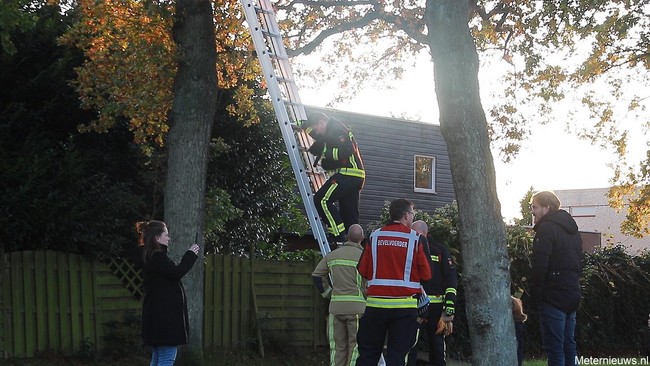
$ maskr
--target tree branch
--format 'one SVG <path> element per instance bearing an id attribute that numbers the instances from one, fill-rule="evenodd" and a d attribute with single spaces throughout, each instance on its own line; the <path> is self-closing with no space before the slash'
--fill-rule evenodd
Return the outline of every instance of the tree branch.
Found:
<path id="1" fill-rule="evenodd" d="M 300 4 L 304 5 L 308 7 L 313 7 L 318 6 L 327 8 L 339 6 L 346 7 L 362 5 L 375 5 L 377 1 L 371 0 L 345 1 L 328 0 L 294 0 L 284 5 L 275 5 L 275 8 L 285 10 L 292 9 L 296 4 Z"/>
<path id="2" fill-rule="evenodd" d="M 373 21 L 378 19 L 376 12 L 370 12 L 359 19 L 355 21 L 343 23 L 339 25 L 321 31 L 314 39 L 303 46 L 293 50 L 287 50 L 288 57 L 293 57 L 302 54 L 307 55 L 314 51 L 324 40 L 333 35 L 345 32 L 346 31 L 354 29 L 362 28 L 368 25 Z"/>
<path id="3" fill-rule="evenodd" d="M 404 16 L 397 16 L 393 14 L 380 11 L 379 18 L 383 20 L 388 23 L 392 24 L 398 29 L 403 31 L 410 37 L 416 41 L 422 44 L 426 44 L 426 38 L 422 31 L 423 29 L 424 21 L 420 22 L 421 29 L 417 29 L 411 25 L 419 23 L 415 22 L 409 22 L 408 20 L 404 20 Z"/>

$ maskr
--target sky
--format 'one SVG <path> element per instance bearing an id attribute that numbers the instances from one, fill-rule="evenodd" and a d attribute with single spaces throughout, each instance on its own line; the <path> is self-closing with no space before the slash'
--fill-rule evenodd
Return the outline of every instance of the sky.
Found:
<path id="1" fill-rule="evenodd" d="M 551 123 L 543 126 L 535 125 L 529 139 L 523 142 L 521 151 L 517 157 L 508 163 L 502 162 L 498 157 L 498 153 L 493 151 L 497 181 L 497 190 L 503 217 L 509 222 L 521 216 L 519 203 L 532 185 L 534 191 L 609 187 L 613 171 L 609 164 L 615 164 L 616 160 L 613 155 L 565 131 L 565 123 Z M 330 106 L 335 109 L 381 116 L 406 116 L 426 122 L 438 123 L 438 112 L 434 89 L 432 64 L 424 54 L 418 58 L 414 67 L 407 70 L 401 80 L 391 83 L 391 89 L 368 88 L 352 99 Z M 314 106 L 325 107 L 332 99 L 336 89 L 331 85 L 319 88 L 303 84 L 298 80 L 300 94 L 303 104 Z M 484 108 L 489 97 L 485 91 L 497 86 L 493 70 L 482 69 L 479 73 Z M 317 58 L 299 57 L 294 67 L 314 67 L 313 62 L 320 62 Z M 341 77 L 345 77 L 345 73 L 340 73 Z M 558 117 L 563 114 L 559 110 Z M 644 145 L 643 138 L 639 141 Z"/>

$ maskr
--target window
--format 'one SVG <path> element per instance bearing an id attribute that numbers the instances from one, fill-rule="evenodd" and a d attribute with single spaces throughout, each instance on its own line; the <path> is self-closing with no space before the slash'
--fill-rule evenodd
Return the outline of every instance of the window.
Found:
<path id="1" fill-rule="evenodd" d="M 436 193 L 435 179 L 436 177 L 436 161 L 435 157 L 415 155 L 414 160 L 414 192 L 431 193 Z"/>
<path id="2" fill-rule="evenodd" d="M 574 206 L 570 207 L 570 212 L 572 216 L 577 217 L 591 217 L 596 216 L 596 206 Z"/>

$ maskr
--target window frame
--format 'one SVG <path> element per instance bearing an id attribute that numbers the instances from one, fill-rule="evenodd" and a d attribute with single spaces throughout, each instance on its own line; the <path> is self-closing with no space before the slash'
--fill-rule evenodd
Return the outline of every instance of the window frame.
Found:
<path id="1" fill-rule="evenodd" d="M 436 187 L 436 179 L 437 175 L 436 172 L 437 162 L 437 158 L 434 156 L 415 154 L 413 161 L 413 186 L 414 192 L 421 193 L 437 194 Z M 432 188 L 427 188 L 417 187 L 417 177 L 418 173 L 417 166 L 417 162 L 418 158 L 422 158 L 431 159 L 431 179 L 430 183 Z"/>
<path id="2" fill-rule="evenodd" d="M 569 211 L 572 217 L 595 217 L 597 216 L 597 212 L 598 206 L 596 205 L 576 205 L 574 206 L 569 206 Z"/>

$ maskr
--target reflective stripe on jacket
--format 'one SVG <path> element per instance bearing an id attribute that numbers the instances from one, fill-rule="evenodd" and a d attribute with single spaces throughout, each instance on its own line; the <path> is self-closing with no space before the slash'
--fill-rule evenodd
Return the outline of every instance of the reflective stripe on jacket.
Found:
<path id="1" fill-rule="evenodd" d="M 420 282 L 431 278 L 431 272 L 424 250 L 420 241 L 420 236 L 413 230 L 399 223 L 393 223 L 371 233 L 370 242 L 366 246 L 359 262 L 359 273 L 368 280 L 368 286 L 367 293 L 368 297 L 383 298 L 408 298 L 415 294 L 421 293 Z"/>
<path id="2" fill-rule="evenodd" d="M 327 278 L 328 274 L 331 274 L 332 288 L 332 294 L 329 309 L 330 314 L 363 314 L 365 307 L 365 280 L 361 277 L 357 271 L 357 265 L 362 252 L 362 248 L 360 244 L 348 241 L 341 247 L 327 254 L 318 264 L 312 274 L 313 277 L 322 279 Z"/>

